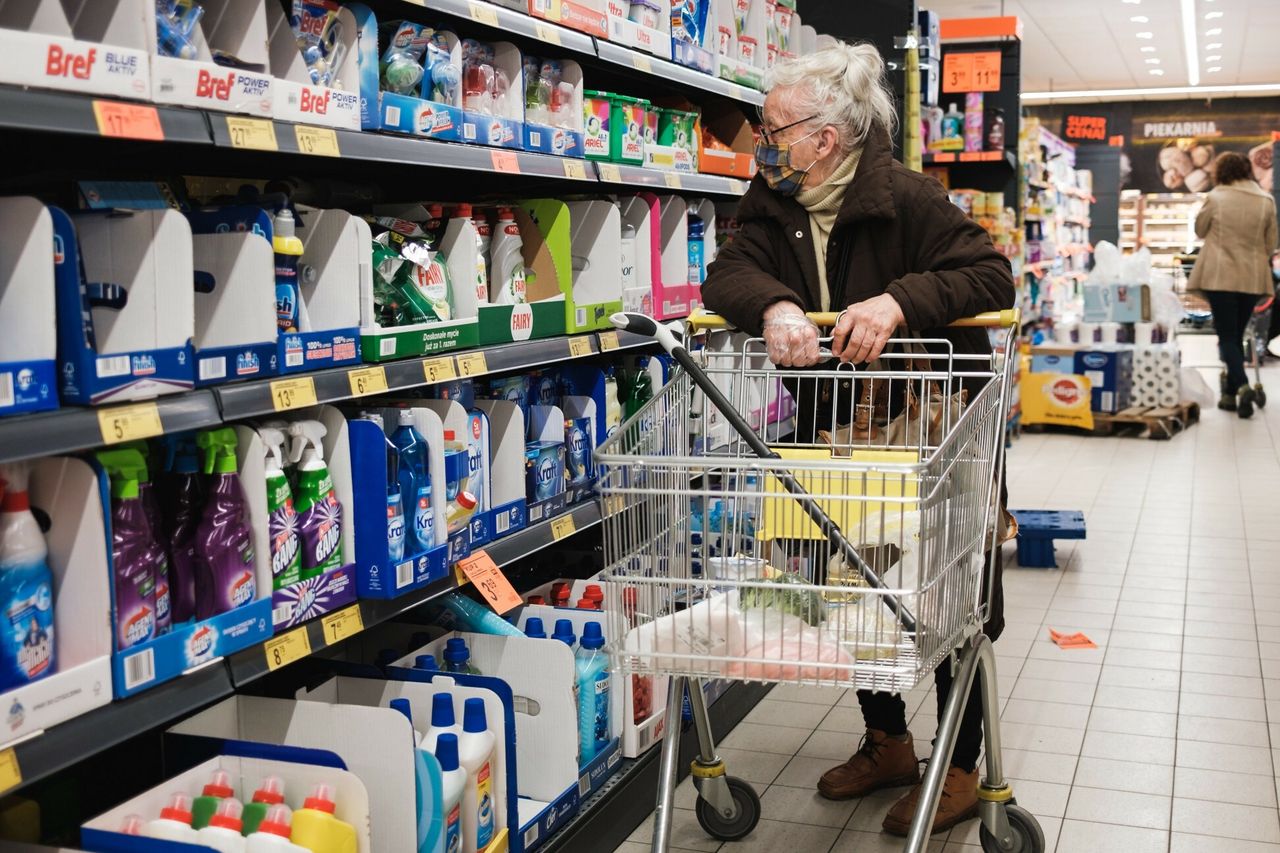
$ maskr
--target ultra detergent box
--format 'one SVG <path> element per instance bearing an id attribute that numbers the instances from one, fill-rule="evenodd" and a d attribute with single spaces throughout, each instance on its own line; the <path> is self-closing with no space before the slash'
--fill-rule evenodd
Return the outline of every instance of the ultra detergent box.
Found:
<path id="1" fill-rule="evenodd" d="M 1080 351 L 1075 354 L 1075 373 L 1088 378 L 1092 391 L 1092 409 L 1099 412 L 1114 413 L 1128 407 L 1131 401 L 1133 374 L 1133 349 L 1119 347 L 1114 349 L 1092 349 Z"/>
<path id="2" fill-rule="evenodd" d="M 34 197 L 0 198 L 0 243 L 4 244 L 0 257 L 0 415 L 57 409 L 57 326 L 55 318 L 55 263 L 49 247 L 55 244 L 53 218 L 48 208 Z"/>

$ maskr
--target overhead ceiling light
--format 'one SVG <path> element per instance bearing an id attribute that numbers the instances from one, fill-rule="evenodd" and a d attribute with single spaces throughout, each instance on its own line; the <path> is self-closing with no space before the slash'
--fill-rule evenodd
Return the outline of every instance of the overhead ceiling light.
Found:
<path id="1" fill-rule="evenodd" d="M 1248 84 L 1194 87 L 1186 86 L 1113 89 L 1025 92 L 1020 95 L 1022 102 L 1033 104 L 1045 104 L 1060 101 L 1085 101 L 1104 102 L 1137 97 L 1168 97 L 1172 98 L 1190 96 L 1196 97 L 1258 95 L 1280 95 L 1280 82 L 1264 84 Z"/>
<path id="2" fill-rule="evenodd" d="M 1211 20 L 1218 19 L 1223 17 L 1224 13 L 1220 11 L 1213 11 L 1207 12 L 1204 16 L 1204 20 Z"/>
<path id="3" fill-rule="evenodd" d="M 1149 69 L 1149 74 L 1156 76 L 1164 76 L 1164 70 L 1156 68 L 1151 68 L 1153 69 Z"/>
<path id="4" fill-rule="evenodd" d="M 1212 63 L 1220 61 L 1222 59 L 1221 55 L 1210 55 L 1205 57 L 1205 62 Z"/>
<path id="5" fill-rule="evenodd" d="M 1216 73 L 1222 71 L 1222 66 L 1212 66 L 1207 68 L 1207 72 L 1212 73 Z"/>
<path id="6" fill-rule="evenodd" d="M 1153 53 L 1157 51 L 1157 49 L 1155 46 L 1147 45 L 1141 47 L 1140 51 L 1144 53 Z"/>
<path id="7" fill-rule="evenodd" d="M 1205 49 L 1208 51 L 1218 50 L 1222 47 L 1222 43 L 1218 42 L 1214 42 L 1205 45 Z"/>
<path id="8" fill-rule="evenodd" d="M 1144 24 L 1149 22 L 1149 18 L 1146 16 L 1139 15 L 1137 16 L 1132 16 L 1129 20 L 1134 23 L 1140 23 Z"/>
<path id="9" fill-rule="evenodd" d="M 1161 60 L 1157 58 L 1149 58 L 1145 60 L 1145 64 L 1158 65 L 1161 63 Z"/>
<path id="10" fill-rule="evenodd" d="M 1220 36 L 1223 31 L 1221 28 L 1212 28 L 1205 31 L 1205 36 Z"/>
<path id="11" fill-rule="evenodd" d="M 1134 5 L 1140 5 L 1142 0 L 1122 0 L 1123 3 Z"/>
<path id="12" fill-rule="evenodd" d="M 1181 21 L 1184 41 L 1184 50 L 1188 74 L 1188 82 L 1190 86 L 1197 86 L 1200 81 L 1200 71 L 1198 59 L 1195 14 L 1195 0 L 1180 0 Z"/>
<path id="13" fill-rule="evenodd" d="M 1153 38 L 1153 33 L 1148 31 L 1136 33 L 1136 37 L 1140 39 L 1149 40 Z"/>

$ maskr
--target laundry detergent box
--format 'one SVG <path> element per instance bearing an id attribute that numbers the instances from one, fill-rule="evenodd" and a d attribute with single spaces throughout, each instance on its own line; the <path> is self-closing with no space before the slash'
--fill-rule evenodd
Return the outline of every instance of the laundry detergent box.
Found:
<path id="1" fill-rule="evenodd" d="M 286 14 L 284 5 L 273 2 L 265 2 L 269 35 L 270 66 L 273 77 L 273 114 L 276 118 L 356 131 L 361 129 L 359 82 L 359 58 L 356 21 L 352 12 L 332 0 L 293 3 L 293 14 Z"/>
<path id="2" fill-rule="evenodd" d="M 264 0 L 204 0 L 204 13 L 184 35 L 173 20 L 156 9 L 149 11 L 154 23 L 146 28 L 151 66 L 151 99 L 157 102 L 268 118 L 272 117 L 275 97 L 270 67 L 268 19 Z M 151 6 L 144 0 L 134 0 L 143 6 Z"/>
<path id="3" fill-rule="evenodd" d="M 525 86 L 523 80 L 523 61 L 519 49 L 509 42 L 481 42 L 470 38 L 462 40 L 463 96 L 464 115 L 461 141 L 503 148 L 524 149 Z M 480 79 L 488 80 L 487 84 L 473 87 L 471 82 Z"/>
<path id="4" fill-rule="evenodd" d="M 523 149 L 534 152 L 579 158 L 584 157 L 584 139 L 583 86 L 581 65 L 571 60 L 535 56 L 525 53 L 522 58 L 525 87 Z"/>
<path id="5" fill-rule="evenodd" d="M 610 41 L 668 60 L 672 58 L 672 42 L 669 17 L 662 8 L 662 3 L 649 0 L 636 0 L 630 3 L 625 0 L 607 0 L 606 5 Z"/>
<path id="6" fill-rule="evenodd" d="M 1133 351 L 1131 347 L 1120 346 L 1106 349 L 1099 348 L 1082 350 L 1075 353 L 1075 373 L 1087 377 L 1091 390 L 1092 407 L 1094 411 L 1114 413 L 1129 406 L 1132 392 L 1133 378 Z"/>
<path id="7" fill-rule="evenodd" d="M 32 197 L 0 197 L 0 280 L 0 415 L 16 414 L 57 408 L 57 340 L 55 274 L 54 256 L 48 249 L 54 245 L 53 216 L 44 204 Z"/>
<path id="8" fill-rule="evenodd" d="M 154 9 L 144 0 L 30 0 L 24 3 L 8 3 L 0 8 L 0 50 L 6 59 L 0 68 L 0 83 L 137 99 L 149 97 L 151 89 L 147 29 L 155 30 Z"/>

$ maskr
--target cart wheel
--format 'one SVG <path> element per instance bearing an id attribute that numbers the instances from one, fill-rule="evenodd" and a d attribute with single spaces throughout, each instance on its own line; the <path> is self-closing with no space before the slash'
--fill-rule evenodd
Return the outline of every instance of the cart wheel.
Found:
<path id="1" fill-rule="evenodd" d="M 982 825 L 979 830 L 980 842 L 984 853 L 1044 853 L 1046 846 L 1045 836 L 1037 821 L 1029 812 L 1013 803 L 1009 803 L 1004 807 L 1012 835 L 1012 846 L 1006 848 L 1001 846 L 995 837 Z"/>
<path id="2" fill-rule="evenodd" d="M 1260 383 L 1255 386 L 1255 404 L 1260 408 L 1265 408 L 1266 404 L 1266 394 L 1264 388 Z"/>
<path id="3" fill-rule="evenodd" d="M 750 783 L 736 777 L 726 777 L 725 781 L 733 797 L 736 812 L 732 818 L 727 818 L 720 814 L 710 803 L 700 798 L 696 801 L 696 814 L 698 821 L 706 833 L 713 838 L 723 841 L 736 841 L 752 833 L 760 818 L 761 808 L 759 797 Z"/>

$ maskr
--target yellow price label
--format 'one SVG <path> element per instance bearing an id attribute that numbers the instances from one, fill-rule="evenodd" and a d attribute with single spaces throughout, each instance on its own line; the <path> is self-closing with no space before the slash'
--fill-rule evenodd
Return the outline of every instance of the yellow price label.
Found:
<path id="1" fill-rule="evenodd" d="M 576 527 L 572 514 L 566 514 L 552 519 L 551 522 L 552 539 L 558 541 L 576 532 Z"/>
<path id="2" fill-rule="evenodd" d="M 633 66 L 635 69 L 645 73 L 652 73 L 652 65 L 648 56 L 639 53 L 633 54 Z"/>
<path id="3" fill-rule="evenodd" d="M 264 650 L 268 669 L 272 671 L 310 655 L 312 650 L 306 626 L 302 626 L 287 633 L 273 638 L 264 643 Z"/>
<path id="4" fill-rule="evenodd" d="M 270 385 L 271 396 L 275 411 L 282 411 L 309 406 L 317 403 L 314 381 L 311 376 L 273 381 Z"/>
<path id="5" fill-rule="evenodd" d="M 615 164 L 601 163 L 598 165 L 601 179 L 608 182 L 620 183 L 622 180 L 619 166 Z"/>
<path id="6" fill-rule="evenodd" d="M 617 331 L 612 330 L 598 332 L 598 338 L 601 352 L 619 349 L 620 345 Z"/>
<path id="7" fill-rule="evenodd" d="M 668 172 L 663 175 L 667 187 L 675 189 L 682 189 L 682 183 L 680 175 L 672 172 Z"/>
<path id="8" fill-rule="evenodd" d="M 453 567 L 455 581 L 456 585 L 460 587 L 470 583 L 470 580 L 464 571 L 461 563 L 455 563 Z"/>
<path id="9" fill-rule="evenodd" d="M 468 7 L 469 14 L 472 20 L 489 26 L 498 27 L 498 17 L 497 10 L 488 4 L 474 0 L 470 0 Z"/>
<path id="10" fill-rule="evenodd" d="M 327 615 L 322 618 L 323 635 L 327 644 L 332 645 L 358 633 L 364 629 L 360 607 L 358 603 Z"/>
<path id="11" fill-rule="evenodd" d="M 21 785 L 22 779 L 20 767 L 13 747 L 0 751 L 0 794 Z"/>
<path id="12" fill-rule="evenodd" d="M 163 434 L 164 430 L 156 402 L 149 402 L 101 410 L 97 413 L 103 444 L 113 444 L 147 438 Z"/>
<path id="13" fill-rule="evenodd" d="M 278 145 L 273 121 L 236 116 L 226 116 L 226 124 L 230 138 L 233 147 L 270 151 L 278 151 Z"/>
<path id="14" fill-rule="evenodd" d="M 605 498 L 604 503 L 604 515 L 614 515 L 621 512 L 624 507 L 624 502 L 622 496 L 618 495 L 612 495 Z"/>
<path id="15" fill-rule="evenodd" d="M 567 158 L 562 161 L 565 177 L 570 179 L 585 180 L 587 177 L 585 163 L 579 160 Z"/>
<path id="16" fill-rule="evenodd" d="M 591 355 L 593 352 L 589 336 L 580 336 L 569 339 L 569 350 L 571 357 L 582 357 Z"/>
<path id="17" fill-rule="evenodd" d="M 385 370 L 384 366 L 372 366 L 364 368 L 353 369 L 348 372 L 348 378 L 351 390 L 353 396 L 363 396 L 386 392 L 388 388 Z"/>
<path id="18" fill-rule="evenodd" d="M 454 358 L 445 356 L 427 359 L 423 361 L 424 374 L 427 381 L 432 383 L 446 381 L 456 378 L 457 374 L 455 367 Z"/>
<path id="19" fill-rule="evenodd" d="M 540 40 L 557 45 L 561 45 L 562 43 L 559 31 L 555 27 L 540 23 L 535 23 L 535 29 L 536 37 Z"/>
<path id="20" fill-rule="evenodd" d="M 318 156 L 341 157 L 338 140 L 335 129 L 329 128 L 323 128 L 304 125 L 295 125 L 294 129 L 298 148 L 301 153 Z"/>
<path id="21" fill-rule="evenodd" d="M 486 373 L 488 372 L 487 364 L 484 352 L 474 352 L 476 353 L 461 354 L 456 357 L 458 372 L 462 377 L 468 377 Z"/>

